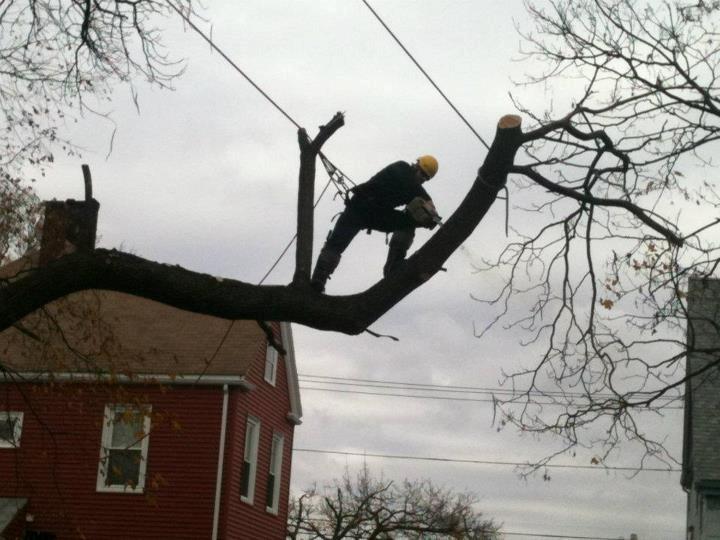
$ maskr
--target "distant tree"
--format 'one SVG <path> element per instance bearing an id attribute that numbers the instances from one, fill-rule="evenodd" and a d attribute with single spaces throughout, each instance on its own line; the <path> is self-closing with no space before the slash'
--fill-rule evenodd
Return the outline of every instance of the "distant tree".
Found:
<path id="1" fill-rule="evenodd" d="M 30 171 L 44 175 L 46 166 L 54 162 L 54 152 L 78 153 L 78 149 L 62 135 L 62 125 L 77 115 L 88 114 L 104 115 L 102 108 L 112 97 L 113 89 L 120 84 L 134 85 L 139 79 L 166 88 L 182 71 L 182 66 L 169 58 L 163 49 L 157 25 L 158 16 L 174 12 L 167 2 L 159 0 L 63 2 L 48 0 L 4 0 L 0 5 L 0 115 L 3 121 L 0 137 L 0 260 L 26 249 L 26 229 L 36 221 L 37 203 L 33 193 Z M 192 0 L 175 0 L 174 5 L 192 14 Z"/>
<path id="2" fill-rule="evenodd" d="M 496 538 L 499 527 L 475 510 L 476 498 L 470 493 L 456 493 L 436 487 L 429 481 L 405 481 L 400 485 L 373 476 L 367 467 L 363 467 L 354 479 L 347 470 L 342 479 L 320 491 L 315 487 L 291 499 L 288 517 L 288 536 L 291 540 L 383 539 L 397 538 L 408 539 L 434 538 L 438 540 L 445 539 L 491 540 Z"/>
<path id="3" fill-rule="evenodd" d="M 37 246 L 38 238 L 37 231 L 35 226 L 39 219 L 40 211 L 40 202 L 31 187 L 23 183 L 21 179 L 13 176 L 9 171 L 0 169 L 0 265 L 17 257 L 29 250 Z"/>

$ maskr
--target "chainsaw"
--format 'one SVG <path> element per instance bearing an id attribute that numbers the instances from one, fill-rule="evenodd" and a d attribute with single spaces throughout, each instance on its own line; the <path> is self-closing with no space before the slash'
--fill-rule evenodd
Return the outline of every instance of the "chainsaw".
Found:
<path id="1" fill-rule="evenodd" d="M 420 197 L 415 197 L 406 207 L 407 212 L 421 225 L 426 227 L 444 224 L 443 223 L 442 219 L 438 214 L 433 203 Z"/>

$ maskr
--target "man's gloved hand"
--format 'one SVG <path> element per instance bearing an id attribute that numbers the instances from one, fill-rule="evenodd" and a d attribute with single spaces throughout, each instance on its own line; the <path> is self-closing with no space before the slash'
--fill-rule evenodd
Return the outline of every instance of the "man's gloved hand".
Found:
<path id="1" fill-rule="evenodd" d="M 421 226 L 432 230 L 437 224 L 440 218 L 432 201 L 426 200 L 420 197 L 416 197 L 406 206 L 406 210 L 415 221 Z"/>

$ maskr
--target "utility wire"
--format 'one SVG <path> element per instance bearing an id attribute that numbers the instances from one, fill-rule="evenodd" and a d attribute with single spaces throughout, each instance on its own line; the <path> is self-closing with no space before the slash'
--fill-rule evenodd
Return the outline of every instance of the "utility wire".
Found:
<path id="1" fill-rule="evenodd" d="M 571 397 L 582 398 L 588 395 L 584 393 L 569 391 L 540 391 L 518 392 L 509 388 L 444 385 L 425 383 L 418 383 L 403 381 L 342 377 L 318 375 L 299 373 L 299 380 L 306 383 L 345 386 L 353 386 L 373 388 L 382 388 L 398 390 L 411 390 L 427 392 L 435 392 L 488 395 L 518 397 L 526 395 L 544 397 Z M 611 399 L 619 397 L 608 393 L 597 393 L 592 396 L 601 399 Z M 657 399 L 671 401 L 682 399 L 682 395 L 678 396 L 661 396 Z"/>
<path id="2" fill-rule="evenodd" d="M 558 538 L 568 540 L 625 540 L 625 537 L 609 537 L 587 536 L 559 535 L 558 534 L 530 532 L 522 532 L 506 531 L 501 528 L 496 531 L 495 535 L 508 536 L 520 536 L 540 538 Z M 336 520 L 315 516 L 311 516 L 307 519 L 314 523 L 321 523 L 332 524 L 336 523 Z M 348 536 L 348 538 L 360 538 L 353 536 Z"/>
<path id="3" fill-rule="evenodd" d="M 608 537 L 586 536 L 563 535 L 543 533 L 512 532 L 505 531 L 501 529 L 497 532 L 502 536 L 521 536 L 533 538 L 554 538 L 566 540 L 625 540 L 625 537 Z"/>
<path id="4" fill-rule="evenodd" d="M 264 97 L 289 121 L 297 128 L 301 129 L 300 124 L 288 113 L 221 49 L 217 46 L 211 38 L 206 34 L 179 8 L 170 0 L 168 0 L 168 4 L 190 27 L 194 31 L 215 51 Z M 354 183 L 340 168 L 335 165 L 321 152 L 318 152 L 327 170 L 329 166 L 340 175 L 340 186 L 328 169 L 330 179 L 313 206 L 314 209 L 318 204 L 325 193 L 330 183 L 334 183 L 339 193 L 343 195 L 346 193 L 341 189 L 346 179 L 352 186 Z M 297 238 L 297 232 L 289 242 L 278 258 L 257 285 L 261 285 L 274 269 L 290 248 Z"/>
<path id="5" fill-rule="evenodd" d="M 211 48 L 219 54 L 239 73 L 284 116 L 297 128 L 301 130 L 301 126 L 273 99 L 226 54 L 214 43 L 212 39 L 205 34 L 199 27 L 195 25 L 187 15 L 171 1 L 168 0 L 168 4 L 174 11 L 178 13 L 183 20 L 201 37 L 209 44 Z"/>
<path id="6" fill-rule="evenodd" d="M 297 234 L 296 232 L 284 249 L 266 273 L 258 283 L 258 285 L 262 285 L 263 283 L 276 267 L 296 240 L 297 238 Z M 312 208 L 316 208 L 322 198 L 330 185 L 332 183 L 332 179 L 329 179 L 322 191 L 315 202 Z"/>
<path id="7" fill-rule="evenodd" d="M 239 66 L 221 49 L 215 44 L 213 40 L 196 25 L 191 20 L 187 15 L 170 0 L 167 1 L 169 5 L 199 36 L 209 44 L 211 48 L 219 54 L 225 60 L 241 75 L 289 121 L 297 128 L 301 130 L 302 126 L 288 113 L 266 92 Z M 352 181 L 340 168 L 335 165 L 320 151 L 319 156 L 328 163 L 346 179 L 352 183 Z"/>
<path id="8" fill-rule="evenodd" d="M 445 396 L 441 396 L 410 394 L 401 394 L 386 392 L 375 392 L 355 390 L 340 389 L 316 387 L 309 387 L 304 385 L 299 388 L 306 391 L 322 391 L 336 393 L 377 396 L 433 400 L 456 401 L 463 402 L 486 403 L 493 403 L 503 405 L 515 404 L 521 406 L 527 406 L 527 403 L 520 401 L 510 401 L 502 402 L 498 399 L 468 398 Z M 533 401 L 529 404 L 542 407 L 547 406 L 556 406 L 569 408 L 584 409 L 591 407 L 592 403 L 565 403 L 554 401 Z M 682 406 L 667 406 L 662 406 L 662 410 L 683 410 Z"/>
<path id="9" fill-rule="evenodd" d="M 341 451 L 306 448 L 293 448 L 292 452 L 350 456 L 355 457 L 391 459 L 400 460 L 457 463 L 483 465 L 506 466 L 522 467 L 533 466 L 533 463 L 522 462 L 468 459 L 434 457 L 401 455 L 359 452 Z M 640 472 L 681 472 L 680 468 L 644 468 L 615 466 L 587 465 L 559 464 L 548 463 L 541 466 L 551 468 L 574 469 L 579 469 L 599 471 L 606 471 L 611 470 L 615 471 Z"/>
<path id="10" fill-rule="evenodd" d="M 311 379 L 300 376 L 298 382 L 312 384 L 319 384 L 331 386 L 371 388 L 379 389 L 400 390 L 427 392 L 437 392 L 453 394 L 488 395 L 501 395 L 513 397 L 522 397 L 524 393 L 513 392 L 512 390 L 499 388 L 493 389 L 488 388 L 468 389 L 456 389 L 450 386 L 438 385 L 415 385 L 407 384 L 387 383 L 379 381 L 370 383 L 331 381 L 319 379 Z M 555 397 L 556 392 L 544 394 L 546 393 L 531 391 L 529 395 Z M 563 393 L 557 393 L 557 397 L 563 397 Z M 570 397 L 585 397 L 581 395 L 577 396 L 567 396 Z"/>
<path id="11" fill-rule="evenodd" d="M 488 151 L 490 148 L 488 144 L 479 134 L 475 129 L 440 88 L 399 39 L 379 15 L 366 0 L 361 0 L 395 41 L 412 61 L 464 123 Z M 506 186 L 503 188 L 506 196 L 498 198 L 505 200 L 505 234 L 508 235 L 509 225 L 509 213 L 510 209 L 509 200 L 509 191 Z"/>
<path id="12" fill-rule="evenodd" d="M 471 131 L 480 142 L 484 145 L 486 149 L 489 149 L 489 145 L 479 134 L 460 111 L 457 108 L 414 57 L 379 15 L 366 0 L 361 0 L 385 29 L 427 79 L 453 110 Z"/>
<path id="13" fill-rule="evenodd" d="M 496 401 L 492 399 L 468 398 L 437 396 L 430 396 L 403 394 L 397 394 L 378 392 L 374 392 L 350 390 L 325 388 L 301 386 L 300 389 L 306 391 L 321 391 L 337 393 L 356 394 L 362 395 L 379 396 L 422 399 L 454 401 L 488 403 L 495 403 Z M 539 405 L 552 405 L 552 403 L 543 403 Z"/>
<path id="14" fill-rule="evenodd" d="M 202 372 L 196 379 L 196 384 L 203 377 L 216 357 L 222 347 L 226 341 L 236 321 L 232 320 L 228 326 L 225 333 L 221 339 L 213 354 L 207 362 L 205 367 Z M 297 232 L 295 234 L 270 268 L 258 283 L 258 285 L 262 285 L 263 283 L 276 267 L 285 255 L 297 238 Z M 332 182 L 332 178 L 330 178 L 315 202 L 313 208 L 317 207 L 317 206 Z"/>

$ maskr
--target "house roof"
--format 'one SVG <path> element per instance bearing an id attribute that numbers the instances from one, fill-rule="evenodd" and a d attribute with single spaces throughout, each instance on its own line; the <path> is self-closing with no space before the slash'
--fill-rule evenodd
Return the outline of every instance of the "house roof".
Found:
<path id="1" fill-rule="evenodd" d="M 265 347 L 265 335 L 255 321 L 230 321 L 177 309 L 154 301 L 113 291 L 92 290 L 79 292 L 53 302 L 21 320 L 17 326 L 0 333 L 0 350 L 5 365 L 19 372 L 42 372 L 107 373 L 125 375 L 166 375 L 172 377 L 180 375 L 245 375 L 261 349 Z"/>

